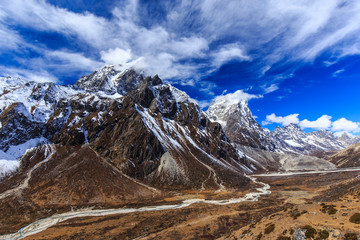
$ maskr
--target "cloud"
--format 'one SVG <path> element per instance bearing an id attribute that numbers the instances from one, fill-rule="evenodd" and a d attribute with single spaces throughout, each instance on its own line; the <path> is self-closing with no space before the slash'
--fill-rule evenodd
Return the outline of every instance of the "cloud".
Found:
<path id="1" fill-rule="evenodd" d="M 360 123 L 351 121 L 346 119 L 347 118 L 341 118 L 333 122 L 331 130 L 337 132 L 343 131 L 348 132 L 360 132 Z"/>
<path id="2" fill-rule="evenodd" d="M 267 94 L 275 91 L 279 89 L 278 85 L 274 84 L 272 84 L 269 86 L 264 88 L 265 95 L 266 94 Z"/>
<path id="3" fill-rule="evenodd" d="M 332 123 L 331 120 L 332 117 L 327 115 L 322 115 L 322 116 L 318 118 L 318 119 L 314 121 L 310 121 L 306 119 L 301 121 L 300 124 L 299 124 L 302 129 L 308 128 L 320 130 L 318 129 L 329 129 Z"/>
<path id="4" fill-rule="evenodd" d="M 29 27 L 41 31 L 52 31 L 61 33 L 67 36 L 74 36 L 92 46 L 99 47 L 109 44 L 101 40 L 103 40 L 110 36 L 112 24 L 109 25 L 107 20 L 87 12 L 83 13 L 75 13 L 62 8 L 59 8 L 52 5 L 43 0 L 30 0 L 26 1 L 16 0 L 3 0 L 0 4 L 1 7 L 6 10 L 6 14 L 3 15 L 2 18 L 8 19 L 12 22 L 20 25 L 24 27 Z M 108 41 L 112 41 L 110 37 Z"/>
<path id="5" fill-rule="evenodd" d="M 209 105 L 210 107 L 211 101 L 212 100 L 195 100 L 202 110 L 203 109 L 204 109 L 208 107 Z"/>
<path id="6" fill-rule="evenodd" d="M 298 124 L 299 122 L 299 117 L 298 119 L 299 114 L 291 114 L 283 117 L 281 116 L 277 116 L 273 113 L 271 114 L 266 116 L 266 118 L 263 122 L 262 120 L 262 125 L 268 125 L 274 123 L 278 123 L 282 125 L 283 126 L 287 126 L 291 124 Z"/>
<path id="7" fill-rule="evenodd" d="M 261 72 L 260 76 L 261 76 L 265 75 L 267 71 L 271 69 L 271 66 L 267 65 L 261 68 Z"/>
<path id="8" fill-rule="evenodd" d="M 59 81 L 58 80 L 55 76 L 44 70 L 39 70 L 34 73 L 35 72 L 31 70 L 12 68 L 4 67 L 0 66 L 0 72 L 1 72 L 0 76 L 5 77 L 9 76 L 18 77 L 28 81 L 41 82 L 51 82 L 55 83 Z"/>
<path id="9" fill-rule="evenodd" d="M 123 64 L 129 62 L 132 58 L 131 51 L 130 49 L 124 50 L 120 48 L 116 48 L 114 49 L 110 49 L 107 51 L 102 51 L 100 52 L 101 56 L 101 59 L 107 64 L 112 64 L 110 65 L 119 64 Z"/>
<path id="10" fill-rule="evenodd" d="M 231 60 L 248 61 L 252 59 L 244 53 L 244 50 L 240 48 L 237 44 L 229 44 L 222 47 L 218 50 L 212 54 L 212 65 L 217 69 L 223 65 L 223 64 L 228 62 Z"/>
<path id="11" fill-rule="evenodd" d="M 242 90 L 237 90 L 236 92 L 218 96 L 214 98 L 213 102 L 215 102 L 218 104 L 230 106 L 236 104 L 240 103 L 242 101 L 248 101 L 252 99 L 256 99 L 264 97 L 261 95 L 256 95 L 247 93 Z"/>
<path id="12" fill-rule="evenodd" d="M 300 114 L 291 114 L 283 117 L 281 116 L 277 116 L 273 113 L 266 116 L 266 120 L 262 121 L 262 125 L 267 125 L 275 123 L 279 124 L 283 126 L 286 126 L 290 124 L 298 124 L 302 129 L 325 130 L 330 130 L 337 135 L 345 132 L 349 134 L 358 133 L 360 132 L 360 123 L 351 121 L 345 118 L 341 118 L 335 121 L 331 121 L 332 117 L 328 115 L 323 115 L 316 120 L 312 121 L 305 119 L 300 121 L 298 117 Z"/>
<path id="13" fill-rule="evenodd" d="M 346 70 L 344 69 L 340 69 L 336 71 L 332 74 L 332 77 L 337 77 Z"/>
<path id="14" fill-rule="evenodd" d="M 1 35 L 0 42 L 0 52 L 4 51 L 5 50 L 18 50 L 19 46 L 20 46 L 22 41 L 23 41 L 20 35 L 16 32 L 8 28 L 0 22 L 0 37 Z M 1 20 L 1 16 L 0 18 Z"/>
<path id="15" fill-rule="evenodd" d="M 355 135 L 349 132 L 343 131 L 339 131 L 341 132 L 336 132 L 333 134 L 337 137 L 341 137 L 344 133 L 345 134 L 352 138 L 353 137 L 355 137 Z"/>
<path id="16" fill-rule="evenodd" d="M 46 50 L 43 54 L 49 61 L 49 62 L 53 62 L 56 61 L 56 64 L 53 65 L 54 68 L 62 68 L 65 70 L 73 70 L 71 69 L 81 70 L 94 69 L 102 66 L 104 64 L 103 63 L 91 59 L 84 56 L 84 54 L 71 52 L 63 51 L 54 50 L 56 51 L 50 51 Z"/>
<path id="17" fill-rule="evenodd" d="M 57 7 L 44 0 L 2 0 L 0 4 L 0 51 L 12 53 L 21 47 L 32 48 L 40 48 L 36 52 L 42 59 L 35 59 L 39 67 L 31 70 L 42 69 L 56 74 L 60 71 L 47 67 L 54 65 L 60 57 L 56 51 L 81 55 L 87 59 L 78 58 L 81 62 L 77 71 L 94 71 L 93 67 L 101 64 L 111 64 L 141 59 L 142 65 L 150 75 L 157 74 L 173 83 L 197 86 L 201 78 L 216 71 L 228 62 L 233 60 L 251 62 L 255 64 L 260 78 L 270 69 L 275 70 L 274 65 L 280 62 L 299 61 L 312 61 L 325 51 L 331 52 L 332 60 L 352 54 L 360 54 L 358 40 L 360 29 L 360 1 L 321 0 L 317 1 L 257 0 L 251 1 L 215 0 L 194 1 L 186 0 L 168 3 L 161 1 L 140 3 L 136 0 L 128 0 L 115 2 L 109 17 L 101 17 L 89 12 L 73 12 L 64 8 Z M 13 29 L 24 28 L 48 34 L 56 33 L 62 36 L 69 43 L 62 49 L 51 49 L 41 43 L 25 41 L 24 36 Z M 274 77 L 277 83 L 293 75 L 285 74 Z M 23 63 L 22 68 L 32 64 L 33 58 L 28 58 L 28 63 Z M 82 47 L 81 51 L 72 45 L 73 41 Z M 277 85 L 271 86 L 264 91 L 274 91 Z M 70 59 L 64 61 L 65 55 L 61 63 L 73 63 Z M 75 63 L 71 69 L 76 72 Z M 157 7 L 150 8 L 151 3 Z"/>

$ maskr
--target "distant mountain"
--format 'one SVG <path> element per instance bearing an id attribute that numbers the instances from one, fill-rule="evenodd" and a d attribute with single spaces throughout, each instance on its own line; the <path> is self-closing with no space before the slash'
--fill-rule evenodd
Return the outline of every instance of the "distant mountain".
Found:
<path id="1" fill-rule="evenodd" d="M 352 145 L 360 142 L 360 136 L 355 136 L 357 137 L 351 136 L 348 134 L 344 132 L 343 134 L 338 137 L 338 140 L 342 143 L 343 143 L 344 146 L 350 146 Z"/>
<path id="2" fill-rule="evenodd" d="M 277 150 L 282 152 L 286 152 L 302 154 L 309 155 L 318 154 L 318 152 L 322 152 L 337 151 L 344 149 L 345 145 L 341 142 L 338 139 L 332 132 L 324 130 L 320 130 L 316 132 L 306 133 L 303 132 L 298 125 L 294 124 L 289 125 L 282 128 L 278 127 L 274 129 L 270 136 L 275 145 Z"/>
<path id="3" fill-rule="evenodd" d="M 350 145 L 360 141 L 360 138 L 353 138 L 345 133 L 340 137 L 336 137 L 332 132 L 325 130 L 320 130 L 315 132 L 307 133 L 303 132 L 299 126 L 294 123 L 284 127 L 276 127 L 272 133 L 267 129 L 260 126 L 253 116 L 245 100 L 238 102 L 228 101 L 227 95 L 216 99 L 210 106 L 206 113 L 211 120 L 219 122 L 223 127 L 224 131 L 231 141 L 237 144 L 274 152 L 293 153 L 307 155 L 314 155 L 323 157 L 330 153 L 339 151 Z"/>

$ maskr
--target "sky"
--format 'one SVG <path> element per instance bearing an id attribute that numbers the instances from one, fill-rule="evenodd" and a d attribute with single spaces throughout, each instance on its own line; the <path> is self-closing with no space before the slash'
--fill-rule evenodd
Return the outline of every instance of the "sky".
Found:
<path id="1" fill-rule="evenodd" d="M 344 132 L 359 136 L 360 130 L 359 91 L 360 85 L 360 0 L 211 0 L 193 1 L 102 0 L 0 0 L 0 76 L 20 76 L 26 80 L 42 82 L 50 81 L 62 84 L 73 84 L 78 78 L 106 65 L 125 64 L 136 66 L 150 75 L 158 74 L 163 80 L 188 93 L 205 110 L 216 97 L 228 94 L 236 99 L 246 96 L 253 114 L 261 125 L 272 130 L 277 126 L 284 126 L 295 123 L 307 132 L 322 129 L 329 130 L 337 134 Z M 238 90 L 247 94 L 235 94 Z"/>

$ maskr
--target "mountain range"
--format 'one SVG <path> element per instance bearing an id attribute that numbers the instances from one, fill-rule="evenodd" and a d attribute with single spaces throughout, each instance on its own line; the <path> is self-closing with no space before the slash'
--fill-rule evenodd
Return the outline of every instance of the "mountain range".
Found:
<path id="1" fill-rule="evenodd" d="M 74 85 L 63 86 L 51 83 L 28 82 L 18 78 L 9 77 L 1 79 L 0 110 L 0 177 L 21 171 L 24 167 L 23 154 L 33 151 L 40 151 L 41 146 L 50 145 L 57 149 L 67 149 L 64 158 L 86 152 L 92 152 L 115 170 L 134 180 L 156 187 L 214 189 L 221 189 L 225 186 L 243 185 L 249 180 L 242 175 L 250 172 L 277 169 L 285 170 L 283 158 L 289 154 L 304 161 L 312 156 L 323 157 L 341 150 L 360 141 L 360 139 L 343 134 L 340 138 L 329 131 L 322 130 L 305 134 L 298 125 L 291 124 L 282 128 L 278 127 L 272 132 L 260 126 L 253 116 L 246 101 L 229 101 L 227 95 L 216 98 L 206 112 L 202 111 L 196 101 L 183 92 L 169 84 L 165 84 L 158 76 L 146 77 L 142 72 L 132 69 L 125 69 L 120 66 L 107 66 L 89 75 L 81 77 Z"/>
<path id="2" fill-rule="evenodd" d="M 338 152 L 360 140 L 344 134 L 339 137 L 328 131 L 322 130 L 305 134 L 298 126 L 293 124 L 271 131 L 260 126 L 252 114 L 246 101 L 230 101 L 226 95 L 217 98 L 205 112 L 197 103 L 184 92 L 164 82 L 157 76 L 146 76 L 136 69 L 125 69 L 120 66 L 108 66 L 79 79 L 75 84 L 65 86 L 52 83 L 29 82 L 18 78 L 9 77 L 0 79 L 0 230 L 0 234 L 18 231 L 23 226 L 44 217 L 78 208 L 111 208 L 129 205 L 153 203 L 169 196 L 176 196 L 177 191 L 195 192 L 243 192 L 258 186 L 248 174 L 272 171 L 332 170 L 337 167 L 358 166 L 358 144 L 348 150 Z M 349 154 L 354 157 L 348 159 Z"/>

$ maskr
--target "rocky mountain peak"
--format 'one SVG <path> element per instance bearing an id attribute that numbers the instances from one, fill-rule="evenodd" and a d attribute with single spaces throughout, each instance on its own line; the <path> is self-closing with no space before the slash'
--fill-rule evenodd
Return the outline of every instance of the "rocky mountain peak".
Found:
<path id="1" fill-rule="evenodd" d="M 292 123 L 288 125 L 283 127 L 276 127 L 272 133 L 272 135 L 277 136 L 277 135 L 286 136 L 284 135 L 291 137 L 295 137 L 300 138 L 298 137 L 303 137 L 305 134 L 299 126 L 299 125 Z"/>
<path id="2" fill-rule="evenodd" d="M 138 87 L 140 83 L 145 79 L 142 73 L 134 69 L 125 69 L 121 66 L 106 66 L 99 70 L 95 71 L 89 75 L 81 77 L 74 85 L 78 87 L 87 91 L 94 92 L 101 91 L 111 95 L 117 93 L 121 95 L 125 95 L 128 92 Z"/>
<path id="3" fill-rule="evenodd" d="M 219 122 L 223 127 L 225 132 L 230 139 L 235 143 L 243 145 L 272 151 L 274 149 L 272 144 L 268 141 L 268 137 L 269 131 L 261 127 L 255 119 L 252 114 L 249 108 L 247 101 L 243 99 L 239 101 L 239 100 L 228 99 L 230 95 L 226 95 L 216 99 L 214 103 L 212 103 L 206 113 L 212 121 Z"/>
<path id="4" fill-rule="evenodd" d="M 314 135 L 320 138 L 326 139 L 337 140 L 339 139 L 332 133 L 332 132 L 328 130 L 320 129 L 320 130 L 313 132 L 309 133 L 309 135 Z"/>
<path id="5" fill-rule="evenodd" d="M 283 129 L 289 132 L 302 132 L 302 131 L 299 125 L 294 123 L 292 123 L 284 127 L 283 128 Z"/>

